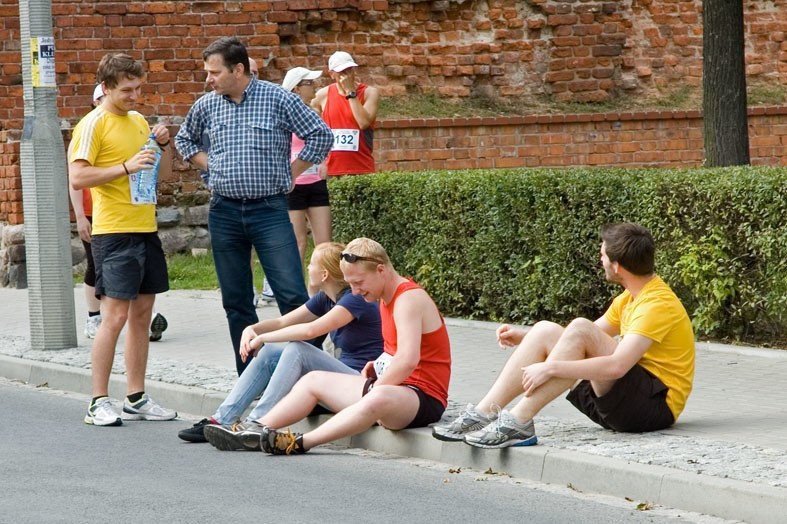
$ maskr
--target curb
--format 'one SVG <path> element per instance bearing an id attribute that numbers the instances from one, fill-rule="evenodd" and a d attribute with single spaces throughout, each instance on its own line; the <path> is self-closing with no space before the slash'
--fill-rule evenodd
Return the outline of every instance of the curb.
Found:
<path id="1" fill-rule="evenodd" d="M 429 428 L 392 431 L 374 427 L 361 434 L 339 441 L 342 445 L 473 468 L 480 471 L 488 470 L 541 483 L 568 486 L 575 490 L 647 502 L 728 519 L 740 520 L 753 524 L 775 524 L 783 522 L 783 512 L 787 504 L 787 490 L 771 486 L 684 472 L 660 466 L 643 464 L 540 445 L 534 447 L 485 450 L 457 443 L 443 442 L 432 438 Z M 91 394 L 91 370 L 0 355 L 0 377 L 85 394 Z M 148 380 L 146 390 L 163 404 L 193 415 L 210 416 L 227 394 L 221 392 Z M 125 395 L 125 377 L 114 373 L 110 379 L 110 395 L 119 399 Z M 303 429 L 314 428 L 327 418 L 322 416 L 310 418 L 297 425 Z"/>

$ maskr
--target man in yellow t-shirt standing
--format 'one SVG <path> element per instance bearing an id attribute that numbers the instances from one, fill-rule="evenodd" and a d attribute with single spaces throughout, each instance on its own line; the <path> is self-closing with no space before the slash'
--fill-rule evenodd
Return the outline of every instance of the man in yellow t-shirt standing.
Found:
<path id="1" fill-rule="evenodd" d="M 532 445 L 537 442 L 533 418 L 544 406 L 570 388 L 567 399 L 592 420 L 605 428 L 623 432 L 640 432 L 664 429 L 674 424 L 684 407 L 693 383 L 695 352 L 694 335 L 690 319 L 676 295 L 655 273 L 655 244 L 649 231 L 638 224 L 620 223 L 602 227 L 600 256 L 607 280 L 621 285 L 625 291 L 616 298 L 605 314 L 594 322 L 583 318 L 575 319 L 565 328 L 550 322 L 540 321 L 528 331 L 503 324 L 496 332 L 501 347 L 517 346 L 492 387 L 478 404 L 469 406 L 452 422 L 433 427 L 433 436 L 440 440 L 465 442 L 476 447 L 497 448 Z M 503 408 L 523 393 L 523 397 L 509 410 Z"/>
<path id="2" fill-rule="evenodd" d="M 169 290 L 166 262 L 158 235 L 155 211 L 155 191 L 137 192 L 139 172 L 155 167 L 156 153 L 143 147 L 152 134 L 162 151 L 158 176 L 166 176 L 171 168 L 171 155 L 167 146 L 170 140 L 168 128 L 160 124 L 150 127 L 142 115 L 133 110 L 140 96 L 145 73 L 142 64 L 126 54 L 108 54 L 101 59 L 97 71 L 97 79 L 104 92 L 102 102 L 76 125 L 69 151 L 69 178 L 72 189 L 92 188 L 93 201 L 92 248 L 96 273 L 96 295 L 102 299 L 102 321 L 92 346 L 92 400 L 84 420 L 88 424 L 103 426 L 122 425 L 122 418 L 130 420 L 169 420 L 178 416 L 175 411 L 163 408 L 145 393 L 145 375 L 149 345 L 149 329 L 155 294 Z M 127 390 L 121 417 L 108 398 L 108 384 L 119 334 L 126 324 L 125 351 Z"/>

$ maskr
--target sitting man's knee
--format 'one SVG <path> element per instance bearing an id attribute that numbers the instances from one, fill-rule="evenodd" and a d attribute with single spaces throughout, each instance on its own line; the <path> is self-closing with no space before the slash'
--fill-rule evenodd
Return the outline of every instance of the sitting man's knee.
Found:
<path id="1" fill-rule="evenodd" d="M 591 320 L 582 317 L 578 317 L 571 321 L 566 328 L 566 332 L 571 333 L 586 333 L 590 331 L 594 331 L 598 329 L 595 323 Z"/>
<path id="2" fill-rule="evenodd" d="M 547 321 L 542 320 L 537 322 L 529 331 L 527 335 L 530 336 L 559 336 L 562 332 L 564 328 L 555 322 Z"/>

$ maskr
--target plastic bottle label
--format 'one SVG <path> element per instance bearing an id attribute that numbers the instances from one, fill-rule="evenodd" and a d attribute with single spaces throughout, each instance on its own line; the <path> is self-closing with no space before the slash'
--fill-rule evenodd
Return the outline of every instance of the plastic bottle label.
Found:
<path id="1" fill-rule="evenodd" d="M 156 145 L 148 143 L 142 149 L 151 149 L 155 152 L 156 158 L 155 166 L 152 168 L 129 174 L 129 182 L 132 204 L 157 204 L 157 195 L 156 190 L 158 170 L 161 154 L 160 148 Z"/>

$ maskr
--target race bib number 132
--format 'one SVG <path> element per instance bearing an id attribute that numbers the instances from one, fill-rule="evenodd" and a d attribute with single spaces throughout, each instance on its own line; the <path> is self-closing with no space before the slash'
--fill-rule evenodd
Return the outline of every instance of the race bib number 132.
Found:
<path id="1" fill-rule="evenodd" d="M 356 129 L 334 129 L 332 130 L 334 137 L 334 142 L 332 150 L 335 151 L 359 151 L 359 140 L 360 132 Z"/>

